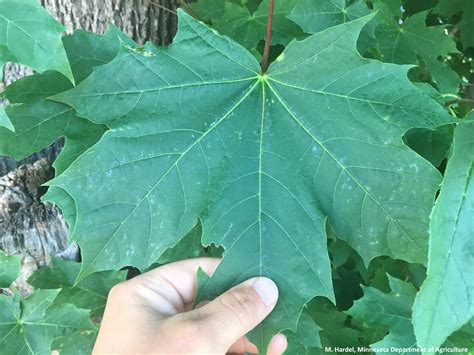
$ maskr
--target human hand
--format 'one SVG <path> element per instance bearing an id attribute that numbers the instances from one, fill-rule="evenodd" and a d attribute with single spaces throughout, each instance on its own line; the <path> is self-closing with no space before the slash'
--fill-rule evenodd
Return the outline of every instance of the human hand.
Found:
<path id="1" fill-rule="evenodd" d="M 271 311 L 277 302 L 278 292 L 276 285 L 268 278 L 253 278 L 235 287 L 202 307 L 192 310 L 192 306 L 196 295 L 196 271 L 201 268 L 208 274 L 212 274 L 221 260 L 214 258 L 196 258 L 165 265 L 117 285 L 110 292 L 99 333 L 94 349 L 94 354 L 213 354 L 257 352 L 257 348 L 245 338 L 245 334 L 259 324 Z M 287 344 L 285 336 L 279 333 L 270 341 L 268 354 L 280 354 L 285 351 Z"/>

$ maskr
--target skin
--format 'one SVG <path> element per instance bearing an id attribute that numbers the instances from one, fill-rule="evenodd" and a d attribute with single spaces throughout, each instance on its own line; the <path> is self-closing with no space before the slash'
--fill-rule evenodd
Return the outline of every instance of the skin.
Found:
<path id="1" fill-rule="evenodd" d="M 255 327 L 269 314 L 276 304 L 278 296 L 278 289 L 272 280 L 262 277 L 250 279 L 226 292 L 212 301 L 201 305 L 195 309 L 191 309 L 196 293 L 196 272 L 200 268 L 210 275 L 214 272 L 220 260 L 213 258 L 196 258 L 173 263 L 160 267 L 117 285 L 110 292 L 100 330 L 94 349 L 93 354 L 215 354 L 257 352 L 257 348 L 245 338 L 245 334 Z M 271 341 L 268 348 L 268 354 L 282 354 L 288 345 L 284 335 L 278 334 Z"/>

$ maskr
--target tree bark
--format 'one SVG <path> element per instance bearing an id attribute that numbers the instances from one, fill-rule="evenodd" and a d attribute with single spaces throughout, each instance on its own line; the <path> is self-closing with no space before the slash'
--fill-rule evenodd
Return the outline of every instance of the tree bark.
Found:
<path id="1" fill-rule="evenodd" d="M 77 258 L 78 252 L 74 253 L 74 247 L 65 250 L 67 246 L 68 228 L 59 210 L 54 206 L 41 204 L 40 198 L 45 191 L 40 185 L 53 177 L 54 173 L 51 165 L 63 146 L 63 138 L 50 146 L 19 162 L 9 157 L 0 157 L 0 248 L 10 254 L 23 255 L 23 265 L 27 266 L 22 273 L 21 280 L 26 281 L 27 276 L 36 268 L 47 264 L 51 255 L 60 255 L 66 258 Z M 177 30 L 177 18 L 172 12 L 166 11 L 162 7 L 175 11 L 178 0 L 41 0 L 41 4 L 60 22 L 64 24 L 68 33 L 79 28 L 98 33 L 105 33 L 109 23 L 113 23 L 140 44 L 150 41 L 160 45 L 165 45 L 170 43 Z M 0 86 L 5 86 L 22 77 L 33 73 L 30 69 L 17 64 L 7 63 L 4 68 L 4 79 Z M 29 291 L 26 282 L 20 283 L 20 291 L 23 283 L 24 291 Z"/>

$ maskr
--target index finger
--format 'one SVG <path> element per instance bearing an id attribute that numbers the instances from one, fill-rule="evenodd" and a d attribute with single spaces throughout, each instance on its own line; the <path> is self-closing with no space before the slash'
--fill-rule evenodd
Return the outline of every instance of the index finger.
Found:
<path id="1" fill-rule="evenodd" d="M 190 303 L 194 301 L 196 295 L 197 283 L 197 279 L 196 277 L 198 269 L 200 268 L 209 275 L 212 275 L 217 267 L 221 259 L 219 258 L 201 257 L 175 262 L 161 266 L 136 277 L 136 281 L 140 281 L 140 279 L 147 279 L 152 282 L 156 280 L 157 284 L 164 279 L 168 283 L 178 292 L 184 304 Z"/>

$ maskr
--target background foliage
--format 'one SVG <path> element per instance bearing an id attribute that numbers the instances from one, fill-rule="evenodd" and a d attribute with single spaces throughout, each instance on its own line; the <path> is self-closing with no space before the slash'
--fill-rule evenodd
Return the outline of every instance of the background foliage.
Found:
<path id="1" fill-rule="evenodd" d="M 28 281 L 36 290 L 29 297 L 0 295 L 0 348 L 10 353 L 90 352 L 109 288 L 126 278 L 127 266 L 146 268 L 185 258 L 203 255 L 218 256 L 227 251 L 222 268 L 214 279 L 201 278 L 200 297 L 210 298 L 245 277 L 238 268 L 250 268 L 242 254 L 261 252 L 251 241 L 260 232 L 279 242 L 270 248 L 285 264 L 267 260 L 264 273 L 277 279 L 291 314 L 286 320 L 281 305 L 260 330 L 267 335 L 284 328 L 290 341 L 288 354 L 320 354 L 326 346 L 369 346 L 377 353 L 381 347 L 447 346 L 474 349 L 474 230 L 473 226 L 474 184 L 473 180 L 474 140 L 472 81 L 474 41 L 474 3 L 470 0 L 354 0 L 322 0 L 276 1 L 268 83 L 258 75 L 268 14 L 268 0 L 200 0 L 182 6 L 189 15 L 180 14 L 180 32 L 172 45 L 165 49 L 149 44 L 139 47 L 112 25 L 104 36 L 82 31 L 61 38 L 62 28 L 33 0 L 0 1 L 0 62 L 12 61 L 28 65 L 39 73 L 9 85 L 2 94 L 10 103 L 0 114 L 0 153 L 20 159 L 64 136 L 68 142 L 55 163 L 56 175 L 43 199 L 61 207 L 70 228 L 72 240 L 78 241 L 84 255 L 82 264 L 54 259 L 50 267 L 36 271 Z M 222 185 L 231 183 L 224 173 L 239 165 L 238 176 L 244 176 L 242 156 L 252 157 L 252 122 L 242 118 L 258 117 L 293 118 L 312 135 L 314 142 L 293 126 L 269 125 L 265 132 L 292 148 L 262 153 L 263 131 L 260 139 L 260 156 L 273 163 L 258 170 L 278 175 L 287 192 L 265 180 L 249 181 L 246 185 L 273 195 L 291 210 L 292 196 L 302 203 L 288 214 L 296 225 L 294 246 L 285 246 L 281 231 L 254 230 L 252 239 L 231 251 L 236 231 L 244 226 L 246 213 L 239 210 L 229 217 L 216 215 L 212 208 L 201 214 L 204 198 L 195 182 L 205 181 L 204 169 L 194 161 L 205 156 L 212 194 L 223 194 Z M 215 138 L 188 156 L 194 174 L 177 169 L 177 175 L 165 181 L 170 192 L 180 180 L 183 201 L 191 202 L 180 217 L 177 197 L 166 218 L 137 211 L 143 223 L 127 223 L 127 204 L 132 204 L 149 179 L 154 187 L 152 170 L 167 162 L 151 165 L 144 159 L 158 152 L 181 151 L 193 138 L 191 130 L 210 132 L 217 117 L 238 116 L 243 127 L 223 126 L 221 151 Z M 19 258 L 0 253 L 0 287 L 8 287 L 19 273 Z M 223 196 L 221 210 L 227 210 L 246 198 L 241 187 Z M 324 146 L 348 173 L 344 175 L 317 150 Z M 141 96 L 146 91 L 158 91 L 166 87 L 180 87 L 170 95 Z M 118 232 L 108 231 L 103 221 L 112 223 L 118 217 L 122 219 Z M 146 236 L 147 219 L 158 223 L 149 227 L 150 240 L 130 237 L 135 233 Z M 218 36 L 191 18 L 199 19 L 232 40 Z M 372 198 L 352 204 L 359 188 Z M 168 240 L 156 238 L 152 228 L 164 228 Z M 95 195 L 81 196 L 87 186 L 104 190 Z M 187 130 L 187 135 L 164 135 L 171 129 Z M 129 194 L 113 199 L 125 184 L 130 187 Z M 117 250 L 107 247 L 115 237 L 122 241 Z M 314 187 L 300 176 L 317 176 Z M 199 124 L 183 119 L 190 116 L 203 117 Z M 329 139 L 344 137 L 344 142 L 330 146 Z M 136 176 L 144 183 L 132 194 Z M 314 130 L 307 118 L 312 117 L 321 124 Z M 155 117 L 167 116 L 170 121 L 157 123 Z M 291 224 L 278 215 L 275 224 Z M 213 236 L 208 221 L 218 226 Z M 310 211 L 308 217 L 300 217 L 301 209 Z M 120 156 L 120 149 L 137 155 Z M 347 190 L 337 185 L 341 176 Z M 155 198 L 168 198 L 162 191 Z M 178 100 L 187 102 L 177 109 Z M 349 145 L 348 138 L 360 141 Z M 433 209 L 433 200 L 442 186 Z M 301 169 L 303 158 L 308 170 Z"/>

